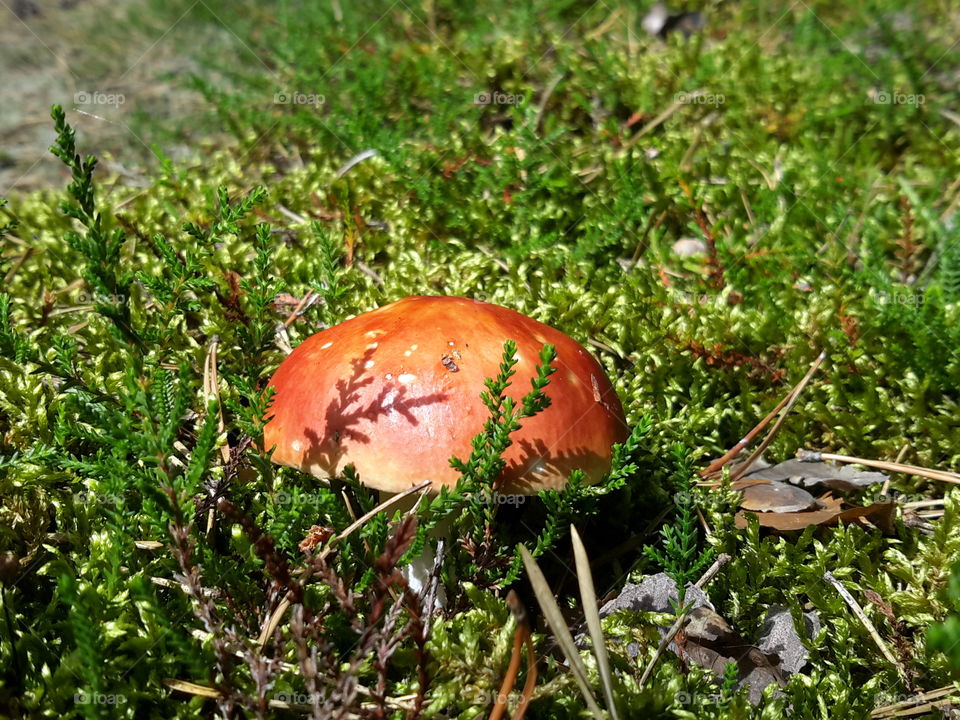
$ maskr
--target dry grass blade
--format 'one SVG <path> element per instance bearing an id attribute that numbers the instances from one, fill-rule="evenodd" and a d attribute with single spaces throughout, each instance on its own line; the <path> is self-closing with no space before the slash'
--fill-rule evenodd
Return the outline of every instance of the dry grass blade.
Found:
<path id="1" fill-rule="evenodd" d="M 619 719 L 614 700 L 613 683 L 607 650 L 601 624 L 595 590 L 588 557 L 581 538 L 575 526 L 571 525 L 571 534 L 579 586 L 586 623 L 592 641 L 608 712 L 613 720 Z"/>
<path id="2" fill-rule="evenodd" d="M 216 402 L 217 422 L 217 434 L 222 435 L 225 431 L 225 426 L 222 411 L 219 389 L 218 364 L 217 356 L 219 341 L 219 336 L 215 335 L 210 341 L 207 354 L 204 361 L 203 381 L 204 403 Z M 215 513 L 212 507 L 208 510 L 206 531 L 209 536 L 213 536 Z M 230 448 L 228 443 L 223 443 L 220 448 L 223 463 L 227 464 L 230 460 Z"/>
<path id="3" fill-rule="evenodd" d="M 191 682 L 174 679 L 168 679 L 163 682 L 173 690 L 193 695 L 205 697 L 216 698 L 220 697 L 220 692 L 213 688 L 196 684 Z"/>
<path id="4" fill-rule="evenodd" d="M 597 720 L 604 720 L 604 715 L 592 693 L 584 664 L 578 653 L 575 643 L 541 569 L 526 547 L 519 545 L 523 562 L 529 576 L 536 597 L 549 626 L 569 663 L 571 671 L 589 709 Z"/>
<path id="5" fill-rule="evenodd" d="M 782 399 L 778 405 L 726 453 L 721 457 L 711 463 L 701 472 L 701 476 L 705 478 L 715 475 L 729 462 L 754 441 L 756 437 L 788 404 L 792 403 L 803 387 L 825 358 L 825 354 L 821 352 L 805 377 Z"/>
<path id="6" fill-rule="evenodd" d="M 644 126 L 628 140 L 624 142 L 618 155 L 624 155 L 643 137 L 657 128 L 674 114 L 704 94 L 703 89 L 697 89 L 683 94 L 685 98 L 676 100 L 669 106 Z"/>
<path id="7" fill-rule="evenodd" d="M 529 627 L 525 633 L 525 642 L 527 653 L 527 679 L 523 688 L 520 702 L 511 720 L 522 720 L 529 704 L 537 681 L 537 659 Z"/>
<path id="8" fill-rule="evenodd" d="M 905 717 L 930 713 L 936 708 L 956 703 L 957 687 L 950 685 L 919 694 L 912 698 L 877 708 L 871 712 L 870 718 L 884 718 Z"/>
<path id="9" fill-rule="evenodd" d="M 158 541 L 141 540 L 139 541 L 135 541 L 134 544 L 138 549 L 149 550 L 157 550 L 166 547 L 164 544 Z"/>
<path id="10" fill-rule="evenodd" d="M 512 651 L 509 665 L 498 693 L 495 698 L 494 707 L 489 716 L 488 720 L 502 720 L 507 710 L 507 700 L 513 689 L 520 668 L 521 656 L 523 645 L 523 636 L 521 628 L 518 626 L 515 631 Z"/>
<path id="11" fill-rule="evenodd" d="M 825 353 L 821 352 L 811 367 L 795 388 L 776 422 L 757 448 L 731 475 L 731 480 L 736 480 L 745 474 L 772 442 L 778 433 L 803 390 L 809 382 L 826 357 Z"/>
<path id="12" fill-rule="evenodd" d="M 396 494 L 388 498 L 371 510 L 359 518 L 328 542 L 327 546 L 322 553 L 324 557 L 329 553 L 333 545 L 341 541 L 382 511 L 390 507 L 409 495 L 422 491 L 432 483 L 429 481 L 425 481 L 417 485 L 412 487 L 402 492 Z"/>
<path id="13" fill-rule="evenodd" d="M 674 623 L 663 638 L 654 655 L 646 667 L 639 681 L 639 687 L 643 688 L 653 671 L 658 661 L 686 621 L 689 607 L 682 610 Z M 722 553 L 693 586 L 702 588 L 713 579 L 716 575 L 731 559 L 730 555 Z"/>
<path id="14" fill-rule="evenodd" d="M 342 532 L 329 540 L 327 544 L 321 552 L 321 556 L 325 558 L 331 551 L 334 545 L 348 536 L 376 515 L 409 495 L 423 490 L 430 484 L 429 480 L 392 496 L 355 521 Z M 261 652 L 264 648 L 287 610 L 291 604 L 289 598 L 284 597 L 280 602 L 263 629 L 257 641 L 257 646 Z"/>
<path id="15" fill-rule="evenodd" d="M 214 336 L 210 341 L 207 354 L 204 361 L 203 384 L 204 399 L 207 403 L 215 399 L 217 410 L 217 433 L 222 434 L 226 431 L 222 412 L 219 388 L 218 363 L 218 354 L 219 336 Z M 228 463 L 230 459 L 230 447 L 225 442 L 220 449 L 221 454 L 224 464 Z"/>
<path id="16" fill-rule="evenodd" d="M 892 472 L 902 473 L 955 484 L 960 484 L 960 474 L 947 471 L 935 470 L 927 468 L 895 462 L 880 461 L 830 453 L 807 450 L 800 450 L 797 454 L 798 459 L 807 462 L 830 461 L 843 463 L 856 464 L 872 467 Z"/>
<path id="17" fill-rule="evenodd" d="M 514 687 L 519 670 L 522 650 L 526 645 L 527 657 L 527 678 L 518 707 L 511 720 L 521 720 L 524 716 L 535 686 L 537 674 L 536 665 L 536 657 L 533 647 L 527 612 L 515 592 L 511 589 L 506 599 L 514 617 L 516 625 L 513 647 L 510 662 L 492 711 L 488 720 L 499 720 L 505 715 L 507 708 L 507 700 Z"/>
<path id="18" fill-rule="evenodd" d="M 883 655 L 891 665 L 895 667 L 908 687 L 910 687 L 910 680 L 909 673 L 897 659 L 883 640 L 874 626 L 850 592 L 837 580 L 830 571 L 826 571 L 822 577 L 835 588 L 871 636 Z"/>
<path id="19" fill-rule="evenodd" d="M 538 105 L 533 127 L 534 131 L 539 133 L 541 128 L 546 109 L 547 104 L 550 98 L 563 78 L 562 72 L 553 77 L 543 92 Z"/>
<path id="20" fill-rule="evenodd" d="M 297 318 L 301 316 L 305 310 L 314 304 L 320 297 L 319 293 L 311 292 L 305 294 L 285 320 L 283 324 L 285 327 L 289 327 L 295 322 Z"/>
<path id="21" fill-rule="evenodd" d="M 221 692 L 214 688 L 178 679 L 165 679 L 163 683 L 173 691 L 200 697 L 218 699 L 222 697 Z M 314 709 L 309 705 L 288 702 L 270 698 L 267 702 L 268 708 L 309 713 Z M 409 701 L 415 696 L 410 695 L 386 699 L 387 705 L 400 710 L 410 711 L 412 707 Z M 359 686 L 357 691 L 368 697 L 371 693 L 369 689 Z M 344 716 L 351 718 L 367 717 L 366 713 L 362 715 L 347 712 Z M 365 709 L 373 709 L 373 704 L 365 703 L 361 706 Z"/>
<path id="22" fill-rule="evenodd" d="M 755 438 L 786 405 L 793 395 L 793 389 L 767 415 L 723 456 L 713 461 L 704 469 L 700 473 L 702 477 L 707 478 L 717 474 L 722 468 L 750 444 Z"/>

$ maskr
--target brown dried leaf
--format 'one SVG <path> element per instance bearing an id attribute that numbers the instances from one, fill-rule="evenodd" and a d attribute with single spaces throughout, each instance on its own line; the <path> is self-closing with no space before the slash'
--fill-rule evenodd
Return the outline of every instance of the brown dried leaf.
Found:
<path id="1" fill-rule="evenodd" d="M 688 658 L 719 676 L 723 676 L 728 663 L 733 662 L 737 664 L 740 678 L 751 686 L 751 697 L 762 693 L 762 689 L 773 682 L 783 686 L 787 683 L 777 666 L 778 657 L 766 655 L 756 647 L 744 641 L 720 615 L 706 607 L 699 607 L 690 612 L 684 631 L 683 652 Z"/>
<path id="2" fill-rule="evenodd" d="M 709 608 L 702 606 L 690 611 L 683 629 L 687 638 L 703 643 L 715 643 L 719 641 L 726 641 L 737 637 L 735 632 L 723 617 Z"/>
<path id="3" fill-rule="evenodd" d="M 876 471 L 862 470 L 850 465 L 837 465 L 825 462 L 809 462 L 796 459 L 791 459 L 776 465 L 760 467 L 755 466 L 744 475 L 742 479 L 764 479 L 772 481 L 787 482 L 807 488 L 823 486 L 829 489 L 844 492 L 860 489 L 875 484 L 881 484 L 887 480 L 887 475 Z"/>
<path id="4" fill-rule="evenodd" d="M 875 503 L 870 506 L 841 509 L 841 501 L 828 497 L 820 499 L 822 503 L 828 503 L 827 507 L 817 510 L 802 512 L 779 513 L 773 512 L 759 513 L 742 510 L 736 516 L 735 523 L 738 528 L 743 529 L 747 527 L 747 517 L 750 513 L 758 518 L 760 526 L 779 531 L 791 531 L 802 530 L 813 525 L 822 526 L 834 525 L 841 521 L 848 523 L 868 519 L 885 533 L 892 533 L 895 510 L 895 503 Z"/>
<path id="5" fill-rule="evenodd" d="M 781 482 L 768 482 L 738 487 L 734 485 L 742 494 L 741 508 L 765 513 L 770 512 L 784 513 L 810 510 L 818 507 L 817 501 L 812 494 L 801 488 Z"/>

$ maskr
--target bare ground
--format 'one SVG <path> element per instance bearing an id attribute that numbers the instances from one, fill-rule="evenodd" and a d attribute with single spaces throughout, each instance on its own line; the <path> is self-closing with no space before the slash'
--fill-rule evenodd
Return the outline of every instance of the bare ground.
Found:
<path id="1" fill-rule="evenodd" d="M 170 14 L 152 9 L 145 0 L 118 3 L 107 0 L 52 1 L 0 0 L 0 139 L 0 197 L 63 184 L 68 175 L 47 149 L 55 139 L 49 114 L 51 104 L 61 103 L 82 140 L 84 152 L 99 156 L 106 170 L 121 174 L 133 185 L 156 159 L 152 147 L 158 147 L 168 156 L 184 159 L 192 158 L 192 135 L 209 117 L 209 109 L 200 95 L 184 87 L 185 78 L 200 67 L 197 58 L 189 53 L 196 49 L 229 48 L 231 39 L 228 29 L 194 21 L 191 10 Z"/>

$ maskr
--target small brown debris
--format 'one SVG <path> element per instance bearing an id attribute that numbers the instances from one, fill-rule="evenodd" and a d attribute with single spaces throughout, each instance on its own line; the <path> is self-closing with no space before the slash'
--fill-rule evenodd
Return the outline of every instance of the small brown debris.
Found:
<path id="1" fill-rule="evenodd" d="M 444 354 L 441 359 L 442 363 L 447 370 L 451 372 L 457 372 L 459 368 L 452 356 L 448 354 Z"/>
<path id="2" fill-rule="evenodd" d="M 309 530 L 307 536 L 299 544 L 299 548 L 302 552 L 313 551 L 317 546 L 326 542 L 333 536 L 335 531 L 333 527 L 314 525 Z"/>

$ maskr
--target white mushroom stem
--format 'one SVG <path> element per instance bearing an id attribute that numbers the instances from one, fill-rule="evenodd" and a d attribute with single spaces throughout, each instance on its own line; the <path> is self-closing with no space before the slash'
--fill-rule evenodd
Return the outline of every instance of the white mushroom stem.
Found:
<path id="1" fill-rule="evenodd" d="M 437 561 L 435 547 L 440 540 L 451 541 L 452 527 L 452 517 L 447 517 L 431 530 L 421 554 L 409 564 L 399 570 L 406 581 L 410 590 L 422 596 L 427 596 Z M 399 501 L 392 506 L 391 511 L 399 510 L 405 514 L 415 512 L 424 497 L 424 493 L 417 493 Z M 446 594 L 442 584 L 438 584 L 432 609 L 446 608 Z M 381 490 L 380 499 L 385 502 L 392 494 Z"/>

